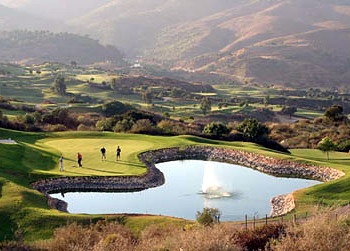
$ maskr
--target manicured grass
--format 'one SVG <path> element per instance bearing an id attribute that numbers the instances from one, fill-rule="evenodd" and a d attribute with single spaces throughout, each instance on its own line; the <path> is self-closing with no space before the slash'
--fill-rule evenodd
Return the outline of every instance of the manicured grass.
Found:
<path id="1" fill-rule="evenodd" d="M 137 154 L 144 151 L 168 147 L 194 145 L 207 145 L 231 148 L 253 152 L 273 157 L 332 167 L 344 171 L 347 175 L 339 180 L 309 188 L 295 193 L 297 200 L 297 211 L 303 212 L 320 203 L 327 205 L 336 204 L 344 204 L 350 201 L 350 156 L 342 153 L 331 153 L 331 161 L 327 160 L 325 154 L 317 150 L 293 150 L 291 155 L 273 151 L 251 143 L 235 142 L 224 142 L 189 136 L 167 137 L 139 135 L 92 132 L 40 133 L 26 133 L 0 129 L 0 138 L 11 138 L 16 140 L 20 143 L 16 145 L 8 145 L 0 144 L 0 222 L 0 240 L 13 238 L 15 230 L 19 227 L 23 232 L 26 241 L 33 241 L 50 238 L 55 227 L 64 225 L 68 222 L 76 221 L 86 223 L 107 217 L 112 221 L 120 216 L 86 215 L 72 215 L 49 209 L 44 195 L 30 188 L 30 183 L 39 179 L 62 176 L 101 175 L 105 176 L 116 175 L 138 175 L 147 171 L 137 158 Z M 126 225 L 137 233 L 149 224 L 156 223 L 164 224 L 168 222 L 174 222 L 178 224 L 186 224 L 191 222 L 160 216 L 127 216 Z M 76 168 L 75 156 L 78 151 L 84 155 L 83 168 Z M 58 169 L 58 158 L 62 153 L 65 158 L 65 172 L 61 173 Z M 116 163 L 114 152 L 117 145 L 122 146 L 122 161 Z M 100 148 L 104 146 L 107 150 L 108 161 L 101 162 Z"/>

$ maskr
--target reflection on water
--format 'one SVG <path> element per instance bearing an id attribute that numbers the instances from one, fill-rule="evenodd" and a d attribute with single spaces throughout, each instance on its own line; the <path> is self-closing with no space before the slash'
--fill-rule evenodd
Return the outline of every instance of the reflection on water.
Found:
<path id="1" fill-rule="evenodd" d="M 231 164 L 203 161 L 187 160 L 185 161 L 174 161 L 156 165 L 165 174 L 166 184 L 160 187 L 132 193 L 66 193 L 64 199 L 60 193 L 52 196 L 64 200 L 69 203 L 68 210 L 72 213 L 105 214 L 116 213 L 132 213 L 166 215 L 189 219 L 195 219 L 196 211 L 202 211 L 203 207 L 218 208 L 222 213 L 222 221 L 242 220 L 245 215 L 261 217 L 271 212 L 270 198 L 321 183 L 316 181 L 275 177 L 261 173 L 255 170 Z"/>

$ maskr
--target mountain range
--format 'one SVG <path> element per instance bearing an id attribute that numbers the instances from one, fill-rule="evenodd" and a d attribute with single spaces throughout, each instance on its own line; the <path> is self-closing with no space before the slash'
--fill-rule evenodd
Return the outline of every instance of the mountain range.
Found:
<path id="1" fill-rule="evenodd" d="M 164 66 L 170 69 L 178 69 L 193 72 L 202 72 L 233 76 L 242 82 L 261 83 L 298 87 L 314 87 L 347 86 L 350 81 L 350 2 L 346 0 L 189 0 L 79 0 L 75 1 L 61 0 L 19 0 L 19 4 L 10 11 L 28 13 L 21 15 L 36 26 L 39 18 L 48 18 L 24 6 L 40 2 L 41 9 L 51 13 L 48 5 L 61 6 L 68 3 L 72 7 L 83 6 L 77 11 L 71 11 L 68 15 L 54 14 L 50 15 L 61 22 L 61 29 L 87 34 L 103 43 L 116 46 L 125 52 L 129 57 L 142 56 L 144 61 Z M 3 29 L 5 22 L 0 22 L 0 29 Z M 0 21 L 3 16 L 0 8 Z M 3 4 L 8 0 L 0 0 Z"/>
<path id="2" fill-rule="evenodd" d="M 15 31 L 0 31 L 0 58 L 2 62 L 14 62 L 22 64 L 36 64 L 46 62 L 56 62 L 69 64 L 74 61 L 79 64 L 86 65 L 102 62 L 110 62 L 117 66 L 125 66 L 124 55 L 116 48 L 112 46 L 106 46 L 102 45 L 96 40 L 83 36 L 67 33 L 54 33 L 47 31 L 33 31 L 17 30 Z"/>

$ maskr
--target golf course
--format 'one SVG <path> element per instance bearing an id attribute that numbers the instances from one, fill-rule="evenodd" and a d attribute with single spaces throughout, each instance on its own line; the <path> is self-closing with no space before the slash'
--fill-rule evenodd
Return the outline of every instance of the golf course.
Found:
<path id="1" fill-rule="evenodd" d="M 137 233 L 149 224 L 156 223 L 162 224 L 172 222 L 185 225 L 193 222 L 164 216 L 133 216 L 127 215 L 125 219 L 122 215 L 77 215 L 65 213 L 49 208 L 45 196 L 32 188 L 30 184 L 41 179 L 65 176 L 116 176 L 143 175 L 147 169 L 138 159 L 138 154 L 146 151 L 171 147 L 179 147 L 199 145 L 205 145 L 240 150 L 261 154 L 267 156 L 320 166 L 327 166 L 344 172 L 345 176 L 340 179 L 295 192 L 294 196 L 296 200 L 296 213 L 311 212 L 316 205 L 328 206 L 349 204 L 350 198 L 350 156 L 345 153 L 330 152 L 330 160 L 327 160 L 326 155 L 319 150 L 303 149 L 291 150 L 291 154 L 282 153 L 268 149 L 252 143 L 219 141 L 192 136 L 177 136 L 171 137 L 130 134 L 119 134 L 107 132 L 89 132 L 33 133 L 22 132 L 0 129 L 0 139 L 14 139 L 18 144 L 0 144 L 0 240 L 21 238 L 29 242 L 33 242 L 51 237 L 56 227 L 63 226 L 70 222 L 91 223 L 102 219 L 123 220 L 128 227 Z M 77 168 L 76 156 L 79 151 L 83 156 L 83 168 Z M 115 150 L 118 145 L 122 150 L 120 162 L 115 160 Z M 107 160 L 102 162 L 100 150 L 103 146 L 107 149 Z M 62 154 L 64 158 L 64 172 L 59 172 L 59 159 Z"/>

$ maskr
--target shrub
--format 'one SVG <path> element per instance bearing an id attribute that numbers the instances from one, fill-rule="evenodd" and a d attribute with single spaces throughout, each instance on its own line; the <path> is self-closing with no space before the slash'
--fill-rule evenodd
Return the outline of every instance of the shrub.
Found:
<path id="1" fill-rule="evenodd" d="M 131 105 L 121 103 L 121 102 L 116 101 L 112 101 L 103 105 L 102 110 L 105 116 L 110 117 L 110 116 L 123 114 L 134 109 Z"/>
<path id="2" fill-rule="evenodd" d="M 135 242 L 135 239 L 130 231 L 117 223 L 101 221 L 86 227 L 84 227 L 74 223 L 65 227 L 60 228 L 55 231 L 53 240 L 50 241 L 44 244 L 44 248 L 57 251 L 76 250 L 92 251 L 93 250 L 132 250 Z"/>
<path id="3" fill-rule="evenodd" d="M 245 250 L 264 250 L 267 245 L 271 239 L 278 239 L 281 235 L 285 234 L 285 226 L 280 224 L 277 224 L 273 225 L 267 225 L 248 231 L 240 231 L 236 233 L 235 232 L 236 245 L 240 246 L 241 247 Z"/>
<path id="4" fill-rule="evenodd" d="M 124 119 L 122 120 L 117 122 L 113 129 L 114 132 L 125 132 L 129 131 L 132 127 L 134 123 L 130 120 Z"/>
<path id="5" fill-rule="evenodd" d="M 306 223 L 294 226 L 289 226 L 286 232 L 279 241 L 275 241 L 271 246 L 271 251 L 291 251 L 289 250 L 298 251 L 321 250 L 335 250 L 344 251 L 349 250 L 350 242 L 350 234 L 349 227 L 339 218 L 340 222 L 331 219 L 335 217 L 327 213 L 322 215 L 318 215 L 313 219 L 306 222 Z"/>
<path id="6" fill-rule="evenodd" d="M 207 125 L 206 125 L 203 131 L 204 134 L 208 135 L 215 136 L 219 137 L 223 135 L 227 135 L 230 131 L 227 126 L 221 123 L 211 123 Z"/>
<path id="7" fill-rule="evenodd" d="M 133 133 L 147 133 L 154 132 L 155 130 L 155 128 L 151 121 L 148 119 L 143 119 L 136 121 L 136 122 L 132 127 L 130 131 Z"/>
<path id="8" fill-rule="evenodd" d="M 91 128 L 91 127 L 84 124 L 80 124 L 77 128 L 78 131 L 91 131 L 95 128 Z"/>
<path id="9" fill-rule="evenodd" d="M 169 134 L 174 134 L 174 130 L 177 126 L 175 122 L 168 120 L 164 120 L 160 121 L 157 125 L 157 127 L 161 129 L 164 133 Z"/>
<path id="10" fill-rule="evenodd" d="M 219 222 L 219 219 L 221 214 L 219 210 L 215 208 L 204 208 L 202 212 L 197 212 L 196 219 L 199 224 L 206 226 L 210 226 L 214 224 Z"/>
<path id="11" fill-rule="evenodd" d="M 269 132 L 268 128 L 264 125 L 259 122 L 258 120 L 254 119 L 247 119 L 238 125 L 236 129 L 243 134 L 243 136 L 249 139 L 254 140 L 258 138 L 266 136 Z"/>
<path id="12" fill-rule="evenodd" d="M 47 131 L 57 132 L 62 131 L 66 131 L 69 129 L 64 125 L 60 124 L 50 125 L 52 124 L 49 124 L 45 125 L 44 129 Z"/>
<path id="13" fill-rule="evenodd" d="M 349 152 L 350 150 L 350 140 L 344 140 L 342 141 L 337 145 L 337 149 L 342 152 Z"/>
<path id="14" fill-rule="evenodd" d="M 113 120 L 108 118 L 107 119 L 103 119 L 98 121 L 96 124 L 96 128 L 103 131 L 112 131 L 113 129 L 114 123 L 113 125 Z"/>
<path id="15" fill-rule="evenodd" d="M 333 105 L 326 110 L 325 115 L 328 118 L 333 121 L 338 121 L 344 118 L 343 111 L 343 107 L 338 105 Z"/>

